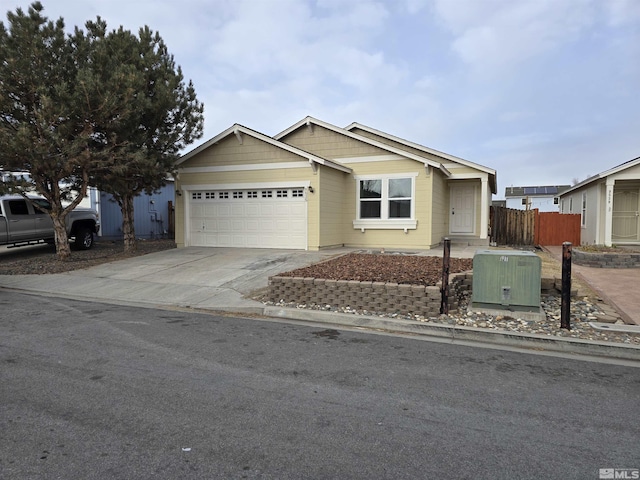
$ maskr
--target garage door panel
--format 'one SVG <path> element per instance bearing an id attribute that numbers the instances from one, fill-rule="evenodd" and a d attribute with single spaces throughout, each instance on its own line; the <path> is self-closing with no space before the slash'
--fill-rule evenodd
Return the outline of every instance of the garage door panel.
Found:
<path id="1" fill-rule="evenodd" d="M 305 249 L 307 245 L 307 201 L 302 197 L 293 198 L 291 194 L 281 198 L 255 198 L 244 193 L 240 196 L 222 195 L 217 192 L 201 192 L 190 197 L 190 244 L 196 246 L 226 246 L 262 248 L 288 248 Z"/>

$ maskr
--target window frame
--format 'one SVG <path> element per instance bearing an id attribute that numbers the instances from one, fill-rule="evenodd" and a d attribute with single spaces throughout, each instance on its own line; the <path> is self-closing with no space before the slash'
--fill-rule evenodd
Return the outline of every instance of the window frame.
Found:
<path id="1" fill-rule="evenodd" d="M 416 179 L 420 174 L 417 172 L 409 172 L 405 173 L 368 175 L 355 175 L 355 185 L 356 217 L 353 221 L 353 228 L 364 231 L 367 229 L 402 229 L 400 230 L 417 229 L 417 222 L 415 217 L 416 197 Z M 361 181 L 381 180 L 380 214 L 380 218 L 361 218 L 361 201 L 377 201 L 374 199 L 361 199 Z M 390 197 L 389 192 L 389 181 L 396 179 L 409 179 L 411 182 L 411 192 L 410 197 Z M 410 216 L 397 218 L 390 217 L 390 201 L 405 200 L 410 200 Z"/>
<path id="2" fill-rule="evenodd" d="M 582 195 L 581 208 L 581 227 L 586 227 L 587 225 L 586 221 L 587 217 L 587 193 L 583 191 Z"/>

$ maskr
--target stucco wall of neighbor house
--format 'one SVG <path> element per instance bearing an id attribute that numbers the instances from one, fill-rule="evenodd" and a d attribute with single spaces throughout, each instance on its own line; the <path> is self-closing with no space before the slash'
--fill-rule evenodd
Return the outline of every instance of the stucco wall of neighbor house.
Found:
<path id="1" fill-rule="evenodd" d="M 285 143 L 328 159 L 334 159 L 344 157 L 357 157 L 373 155 L 382 155 L 390 153 L 369 144 L 351 138 L 320 126 L 314 125 L 312 130 L 306 126 L 300 127 L 279 140 Z"/>
<path id="2" fill-rule="evenodd" d="M 604 244 L 604 203 L 599 196 L 602 195 L 604 182 L 594 182 L 564 196 L 560 200 L 560 212 L 565 213 L 578 214 L 582 215 L 582 209 L 583 193 L 586 194 L 586 210 L 584 222 L 581 217 L 581 245 Z"/>
<path id="3" fill-rule="evenodd" d="M 532 196 L 526 197 L 520 196 L 522 197 L 510 197 L 506 199 L 506 207 L 513 209 L 526 210 L 526 206 L 523 202 L 523 200 L 528 199 L 530 210 L 537 209 L 541 212 L 559 212 L 559 205 L 554 203 L 555 196 L 543 197 L 536 197 Z"/>
<path id="4" fill-rule="evenodd" d="M 599 206 L 598 197 L 600 189 L 598 185 L 595 184 L 583 192 L 586 194 L 586 203 L 585 216 L 584 220 L 581 220 L 582 224 L 581 231 L 581 244 L 594 244 L 598 243 L 598 214 Z M 582 194 L 579 198 L 580 204 L 580 210 L 582 213 Z"/>

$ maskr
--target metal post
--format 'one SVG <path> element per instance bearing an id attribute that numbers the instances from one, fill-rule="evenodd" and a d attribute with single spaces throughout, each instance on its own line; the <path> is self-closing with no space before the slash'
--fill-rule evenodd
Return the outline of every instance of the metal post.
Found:
<path id="1" fill-rule="evenodd" d="M 451 242 L 449 238 L 445 238 L 443 244 L 444 242 L 443 261 L 442 281 L 441 290 L 441 299 L 440 314 L 448 314 L 449 281 L 450 259 L 450 248 Z"/>
<path id="2" fill-rule="evenodd" d="M 562 246 L 562 273 L 561 296 L 561 323 L 560 328 L 565 328 L 569 331 L 571 329 L 570 320 L 571 286 L 571 268 L 572 246 L 571 242 L 564 242 Z"/>

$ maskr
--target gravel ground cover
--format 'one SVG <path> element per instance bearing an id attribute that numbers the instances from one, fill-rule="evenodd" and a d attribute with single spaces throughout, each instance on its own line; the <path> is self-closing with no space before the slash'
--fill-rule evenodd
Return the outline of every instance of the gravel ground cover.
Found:
<path id="1" fill-rule="evenodd" d="M 378 282 L 420 285 L 435 285 L 441 280 L 443 261 L 440 257 L 388 254 L 372 254 L 352 253 L 337 258 L 292 271 L 279 274 L 280 276 L 301 277 L 308 277 L 335 280 L 373 281 Z M 450 273 L 458 273 L 471 270 L 473 265 L 472 259 L 466 259 L 450 258 Z"/>
<path id="2" fill-rule="evenodd" d="M 70 259 L 62 261 L 57 258 L 55 246 L 45 244 L 34 246 L 12 248 L 8 249 L 3 247 L 0 251 L 0 275 L 51 274 L 61 273 L 93 266 L 155 252 L 170 249 L 176 247 L 175 241 L 166 239 L 156 240 L 137 240 L 137 252 L 125 255 L 123 241 L 111 241 L 97 240 L 93 248 L 86 250 L 72 250 Z"/>
<path id="3" fill-rule="evenodd" d="M 541 306 L 546 314 L 546 320 L 533 322 L 507 316 L 498 316 L 466 311 L 468 296 L 461 299 L 459 312 L 427 319 L 417 316 L 380 315 L 424 322 L 441 323 L 505 331 L 540 334 L 545 335 L 640 345 L 640 335 L 596 330 L 588 322 L 598 321 L 603 315 L 611 315 L 612 309 L 587 290 L 583 290 L 588 294 L 574 299 L 571 305 L 572 331 L 560 330 L 560 299 L 556 296 L 543 296 Z M 442 258 L 413 255 L 371 254 L 358 254 L 354 253 L 294 271 L 281 273 L 284 275 L 367 281 L 375 281 L 435 285 L 441 278 Z M 43 245 L 10 249 L 0 248 L 0 275 L 49 274 L 62 273 L 177 247 L 173 240 L 161 239 L 157 240 L 139 240 L 137 253 L 124 254 L 122 241 L 97 241 L 92 249 L 84 251 L 73 251 L 70 259 L 66 261 L 57 260 L 54 246 Z M 328 305 L 308 305 L 280 304 L 287 307 L 312 309 L 366 315 L 378 315 L 376 312 L 360 311 Z M 461 272 L 471 270 L 473 260 L 451 258 L 450 273 Z M 560 263 L 546 256 L 543 260 L 543 274 L 557 274 L 560 270 Z"/>
<path id="4" fill-rule="evenodd" d="M 266 304 L 286 307 L 395 318 L 422 322 L 455 325 L 509 332 L 531 333 L 541 335 L 640 345 L 640 334 L 598 330 L 590 326 L 589 322 L 611 321 L 611 317 L 617 317 L 619 325 L 624 323 L 610 306 L 606 304 L 580 280 L 574 279 L 573 286 L 580 294 L 571 301 L 571 330 L 560 329 L 560 296 L 544 295 L 541 299 L 541 307 L 546 316 L 545 320 L 532 321 L 506 315 L 494 315 L 466 310 L 470 300 L 469 294 L 460 299 L 458 312 L 429 318 L 418 315 L 389 314 L 329 305 L 307 305 L 283 302 Z M 411 255 L 369 254 L 352 253 L 335 259 L 278 275 L 327 279 L 389 282 L 425 285 L 436 285 L 442 276 L 442 258 Z M 546 253 L 539 251 L 542 261 L 542 275 L 561 278 L 561 264 Z M 472 259 L 452 259 L 450 263 L 450 274 L 472 270 Z"/>

